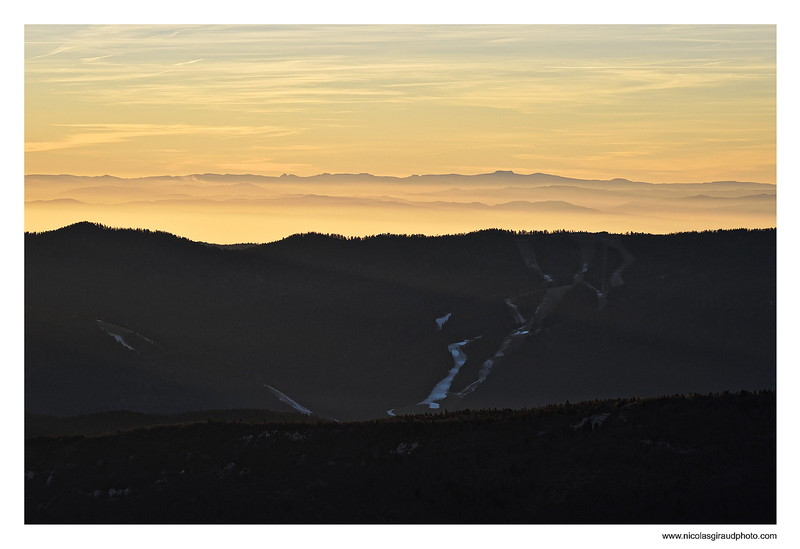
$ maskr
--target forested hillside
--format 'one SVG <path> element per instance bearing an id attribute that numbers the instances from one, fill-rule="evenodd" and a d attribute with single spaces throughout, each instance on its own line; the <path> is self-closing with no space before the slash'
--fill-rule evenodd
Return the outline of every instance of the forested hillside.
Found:
<path id="1" fill-rule="evenodd" d="M 764 391 L 573 403 L 527 410 L 463 411 L 390 418 L 365 422 L 264 423 L 219 421 L 141 428 L 106 435 L 27 439 L 25 456 L 25 523 L 318 523 L 595 524 L 774 524 L 776 520 L 776 485 L 775 392 Z"/>
<path id="2" fill-rule="evenodd" d="M 498 230 L 439 237 L 384 235 L 355 239 L 316 234 L 296 235 L 278 242 L 248 247 L 221 247 L 190 241 L 160 232 L 114 229 L 82 222 L 53 232 L 25 234 L 25 405 L 28 412 L 60 416 L 119 410 L 162 413 L 238 408 L 309 412 L 323 418 L 354 420 L 435 409 L 518 408 L 598 398 L 640 397 L 679 393 L 775 389 L 776 277 L 775 230 L 743 230 L 665 235 L 547 232 L 522 233 Z M 453 372 L 456 356 L 467 359 Z"/>

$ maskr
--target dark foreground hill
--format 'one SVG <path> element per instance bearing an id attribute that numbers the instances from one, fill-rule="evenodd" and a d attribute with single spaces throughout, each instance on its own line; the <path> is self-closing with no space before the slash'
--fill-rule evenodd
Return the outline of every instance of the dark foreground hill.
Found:
<path id="1" fill-rule="evenodd" d="M 774 524 L 776 520 L 776 427 L 775 392 L 754 393 L 680 396 L 588 402 L 526 410 L 464 411 L 390 418 L 360 423 L 310 422 L 305 424 L 208 421 L 143 428 L 99 436 L 26 439 L 25 521 L 29 523 L 444 523 Z"/>
<path id="2" fill-rule="evenodd" d="M 315 234 L 297 235 L 275 243 L 239 248 L 210 246 L 158 232 L 113 229 L 82 222 L 53 232 L 25 235 L 25 405 L 28 412 L 61 416 L 120 410 L 162 414 L 197 410 L 250 408 L 303 413 L 341 420 L 359 420 L 435 410 L 532 407 L 570 401 L 775 388 L 776 352 L 776 230 L 741 230 L 667 235 L 490 231 L 439 237 L 382 235 L 355 240 Z"/>
<path id="3" fill-rule="evenodd" d="M 269 410 L 252 409 L 248 410 L 211 410 L 196 412 L 187 412 L 175 414 L 146 414 L 139 412 L 122 411 L 102 412 L 65 417 L 52 416 L 25 412 L 25 438 L 70 436 L 75 435 L 95 435 L 113 433 L 119 431 L 158 425 L 169 425 L 207 421 L 260 423 L 301 423 L 321 420 L 299 413 L 275 412 Z"/>

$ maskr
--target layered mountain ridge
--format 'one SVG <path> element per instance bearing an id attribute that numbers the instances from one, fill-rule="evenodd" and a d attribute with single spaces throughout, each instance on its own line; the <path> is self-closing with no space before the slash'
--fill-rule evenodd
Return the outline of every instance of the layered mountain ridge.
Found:
<path id="1" fill-rule="evenodd" d="M 776 186 L 762 183 L 726 181 L 699 183 L 645 183 L 622 179 L 584 180 L 539 173 L 527 175 L 501 172 L 473 175 L 448 174 L 395 177 L 360 174 L 323 174 L 306 177 L 290 175 L 280 176 L 199 174 L 183 176 L 161 176 L 124 179 L 110 176 L 26 175 L 26 231 L 51 230 L 89 218 L 111 226 L 151 226 L 202 241 L 225 243 L 248 241 L 269 242 L 300 232 L 338 233 L 353 236 L 387 233 L 440 235 L 474 231 L 489 227 L 503 227 L 516 230 L 562 230 L 663 233 L 724 228 L 766 228 L 776 226 Z"/>
<path id="2" fill-rule="evenodd" d="M 261 246 L 211 246 L 162 232 L 110 228 L 83 222 L 50 232 L 26 233 L 25 276 L 26 411 L 60 416 L 117 410 L 168 414 L 209 409 L 251 408 L 304 413 L 343 421 L 431 411 L 503 407 L 518 408 L 598 398 L 644 397 L 664 394 L 775 389 L 775 230 L 741 230 L 665 235 L 490 230 L 439 237 L 385 234 L 361 239 L 307 232 Z"/>

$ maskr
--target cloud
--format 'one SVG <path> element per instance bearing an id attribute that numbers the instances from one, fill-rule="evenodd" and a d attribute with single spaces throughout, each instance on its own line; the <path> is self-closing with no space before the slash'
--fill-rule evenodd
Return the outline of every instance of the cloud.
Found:
<path id="1" fill-rule="evenodd" d="M 52 51 L 48 53 L 40 55 L 26 59 L 26 62 L 34 60 L 52 56 L 63 52 L 68 51 L 75 49 L 75 46 L 65 46 L 63 45 L 58 47 Z"/>
<path id="2" fill-rule="evenodd" d="M 185 65 L 193 64 L 204 60 L 202 57 L 201 59 L 197 59 L 190 61 L 179 63 L 174 64 L 174 66 L 178 66 Z"/>
<path id="3" fill-rule="evenodd" d="M 85 58 L 81 58 L 81 61 L 85 63 L 89 63 L 103 59 L 105 59 L 113 56 L 111 55 L 104 55 L 104 56 Z"/>
<path id="4" fill-rule="evenodd" d="M 752 43 L 771 35 L 763 29 L 618 26 L 568 27 L 513 26 L 372 26 L 198 27 L 118 26 L 82 28 L 78 30 L 33 28 L 77 42 L 85 59 L 100 59 L 89 55 L 114 51 L 116 63 L 69 65 L 45 60 L 25 67 L 28 80 L 61 85 L 58 93 L 93 97 L 107 105 L 141 105 L 215 108 L 235 111 L 292 106 L 398 103 L 415 105 L 444 104 L 534 112 L 543 106 L 624 104 L 633 96 L 654 92 L 728 86 L 749 78 L 774 82 L 775 58 L 767 43 L 751 51 L 740 49 L 744 38 Z M 696 40 L 719 44 L 719 51 L 697 50 Z M 191 54 L 201 58 L 184 61 Z"/>
<path id="5" fill-rule="evenodd" d="M 521 164 L 534 169 L 537 159 L 601 156 L 617 159 L 620 170 L 625 160 L 668 149 L 691 157 L 690 149 L 719 156 L 725 144 L 774 146 L 776 46 L 774 26 L 532 26 L 528 25 L 446 26 L 154 26 L 132 25 L 88 26 L 26 26 L 26 134 L 39 140 L 26 143 L 26 152 L 36 153 L 136 140 L 123 153 L 163 164 L 166 155 L 141 154 L 141 148 L 154 149 L 158 144 L 191 151 L 174 162 L 207 162 L 209 146 L 226 155 L 266 153 L 277 163 L 307 162 L 323 171 L 379 169 L 393 173 L 440 172 L 468 162 L 494 170 Z M 104 171 L 122 169 L 123 162 L 93 153 L 79 157 L 32 155 L 29 169 L 67 171 L 81 162 L 105 163 Z M 159 124 L 56 125 L 87 120 L 110 122 L 145 121 Z M 140 142 L 144 138 L 162 135 L 186 136 L 169 143 Z M 220 139 L 247 137 L 228 147 L 218 147 Z M 264 138 L 303 135 L 303 140 Z"/>
<path id="6" fill-rule="evenodd" d="M 146 137 L 172 135 L 208 135 L 222 137 L 235 137 L 261 135 L 280 136 L 286 136 L 296 134 L 299 130 L 280 127 L 264 126 L 209 126 L 178 124 L 167 125 L 153 124 L 60 124 L 56 126 L 85 130 L 72 134 L 59 141 L 39 142 L 25 142 L 25 152 L 29 153 L 85 146 L 111 143 Z"/>

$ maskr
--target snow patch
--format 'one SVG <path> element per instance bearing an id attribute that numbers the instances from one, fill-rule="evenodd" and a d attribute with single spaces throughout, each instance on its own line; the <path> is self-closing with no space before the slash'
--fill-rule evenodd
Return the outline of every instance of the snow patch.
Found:
<path id="1" fill-rule="evenodd" d="M 591 423 L 592 428 L 599 426 L 609 417 L 610 413 L 601 413 L 599 414 L 595 414 L 591 416 L 585 417 L 577 424 L 573 425 L 573 429 L 579 429 L 583 427 L 587 422 Z"/>
<path id="2" fill-rule="evenodd" d="M 152 344 L 155 344 L 152 340 L 128 329 L 108 323 L 99 319 L 97 319 L 100 329 L 112 336 L 116 341 L 128 349 L 138 352 L 138 350 L 134 348 L 125 341 L 124 337 L 127 335 L 134 335 Z"/>
<path id="3" fill-rule="evenodd" d="M 448 313 L 448 314 L 442 317 L 436 319 L 437 327 L 437 331 L 440 331 L 443 327 L 443 326 L 450 318 L 452 313 Z"/>
<path id="4" fill-rule="evenodd" d="M 661 450 L 665 450 L 671 452 L 681 454 L 695 454 L 699 452 L 699 450 L 685 446 L 679 447 L 674 446 L 668 443 L 661 441 L 657 441 L 655 442 L 649 439 L 642 439 L 641 442 L 645 444 L 652 445 Z"/>
<path id="5" fill-rule="evenodd" d="M 438 401 L 444 399 L 447 395 L 450 387 L 454 378 L 467 359 L 466 354 L 462 351 L 462 347 L 467 344 L 470 340 L 465 340 L 461 342 L 451 344 L 447 347 L 454 359 L 454 366 L 449 371 L 446 377 L 439 382 L 433 389 L 427 398 L 418 404 L 422 405 L 426 404 L 432 409 L 439 409 Z"/>
<path id="6" fill-rule="evenodd" d="M 109 334 L 119 343 L 131 350 L 136 351 L 132 346 L 128 345 L 120 335 L 111 333 Z"/>
<path id="7" fill-rule="evenodd" d="M 394 409 L 391 409 L 387 411 L 387 413 L 389 416 L 396 417 L 396 415 L 394 413 Z"/>
<path id="8" fill-rule="evenodd" d="M 312 415 L 312 412 L 295 401 L 283 393 L 272 387 L 266 384 L 264 384 L 278 399 L 287 404 L 291 406 L 298 411 L 304 414 L 308 415 Z"/>
<path id="9" fill-rule="evenodd" d="M 410 453 L 414 450 L 419 446 L 419 442 L 414 442 L 409 444 L 403 443 L 399 444 L 396 450 L 395 450 L 390 453 L 401 454 L 406 454 Z"/>

